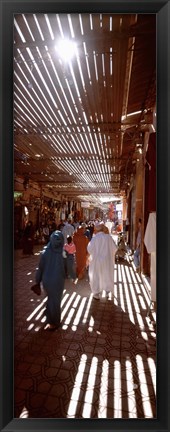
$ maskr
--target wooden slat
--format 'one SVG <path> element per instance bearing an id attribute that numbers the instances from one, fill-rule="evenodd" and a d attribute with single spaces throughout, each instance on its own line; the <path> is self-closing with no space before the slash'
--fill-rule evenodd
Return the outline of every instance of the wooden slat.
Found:
<path id="1" fill-rule="evenodd" d="M 61 39 L 61 34 L 58 21 L 57 18 L 57 14 L 50 14 L 49 12 L 48 16 L 50 23 L 54 36 L 54 41 L 57 45 L 58 40 Z M 47 40 L 47 45 L 49 45 L 48 41 Z"/>
<path id="2" fill-rule="evenodd" d="M 30 13 L 26 14 L 25 15 L 25 16 L 31 31 L 35 40 L 37 44 L 40 43 L 41 43 L 42 39 L 35 20 L 33 16 L 33 14 L 28 14 Z M 42 14 L 35 14 L 38 22 L 40 25 L 41 15 L 44 15 Z M 40 27 L 41 29 L 41 24 Z"/>
<path id="3" fill-rule="evenodd" d="M 86 109 L 86 113 L 89 125 L 91 124 L 91 120 L 90 117 L 91 115 L 94 119 L 95 105 L 95 93 L 93 88 L 90 84 L 85 57 L 84 52 L 80 55 L 80 62 L 83 73 L 83 76 L 85 84 L 86 92 L 87 96 L 83 97 L 84 105 Z M 92 133 L 93 139 L 93 143 L 94 141 L 94 137 Z M 97 154 L 98 154 L 97 148 L 96 150 Z M 91 141 L 89 137 L 90 143 Z"/>
<path id="4" fill-rule="evenodd" d="M 60 31 L 55 13 L 48 16 L 54 36 L 54 41 L 52 40 L 44 14 L 36 14 L 45 40 L 42 40 L 32 14 L 25 14 L 27 20 L 35 41 L 33 42 L 22 16 L 18 14 L 17 18 L 26 39 L 25 45 L 14 30 L 14 37 L 16 44 L 14 51 L 17 61 L 21 60 L 16 48 L 20 47 L 25 59 L 31 69 L 32 62 L 25 47 L 29 46 L 47 85 L 57 104 L 57 110 L 34 66 L 33 73 L 39 85 L 40 91 L 34 82 L 33 89 L 28 90 L 28 84 L 16 64 L 13 65 L 21 81 L 25 83 L 25 90 L 14 76 L 14 81 L 21 90 L 21 94 L 14 84 L 14 90 L 20 99 L 15 96 L 15 101 L 18 105 L 14 111 L 15 143 L 17 149 L 23 154 L 27 155 L 30 166 L 15 160 L 16 171 L 27 173 L 34 171 L 31 176 L 46 184 L 55 185 L 55 180 L 67 188 L 58 188 L 65 194 L 70 184 L 79 194 L 90 193 L 94 193 L 94 187 L 98 193 L 103 183 L 103 192 L 111 189 L 115 191 L 119 190 L 124 181 L 124 174 L 134 169 L 131 162 L 126 163 L 130 152 L 133 156 L 134 148 L 135 126 L 132 119 L 125 126 L 123 150 L 122 156 L 119 158 L 121 139 L 120 131 L 126 70 L 126 62 L 128 46 L 128 38 L 135 34 L 137 41 L 135 48 L 129 99 L 128 110 L 136 110 L 155 100 L 155 92 L 154 73 L 155 59 L 150 56 L 148 62 L 144 61 L 145 53 L 153 48 L 154 41 L 151 29 L 149 31 L 149 22 L 154 22 L 153 18 L 140 17 L 136 25 L 132 25 L 134 16 L 127 14 L 112 14 L 112 32 L 110 32 L 110 14 L 92 14 L 93 29 L 90 28 L 90 19 L 89 14 L 82 14 L 83 36 L 81 31 L 79 18 L 79 14 L 71 14 L 71 19 L 75 36 L 75 40 L 78 44 L 81 68 L 85 85 L 85 90 L 83 87 L 77 60 L 73 59 L 72 64 L 82 103 L 78 99 L 75 84 L 70 82 L 70 87 L 78 112 L 76 112 L 70 93 L 66 85 L 65 78 L 70 79 L 70 74 L 68 68 L 64 70 L 57 57 L 55 46 L 56 41 L 60 36 Z M 64 36 L 72 38 L 67 14 L 61 14 L 60 18 Z M 45 50 L 45 45 L 47 45 L 61 83 L 62 89 L 60 87 Z M 85 122 L 82 109 L 85 111 L 90 130 L 93 143 L 91 156 L 90 149 L 86 142 L 85 133 L 91 145 L 89 132 Z M 88 55 L 92 84 L 90 84 L 83 46 L 83 40 L 86 44 Z M 104 79 L 102 69 L 102 52 L 105 56 L 106 88 L 103 84 Z M 21 62 L 20 66 L 30 82 L 31 77 L 25 63 Z M 113 76 L 110 75 L 110 47 L 112 47 L 113 65 Z M 49 77 L 36 50 L 37 45 L 49 72 Z M 65 126 L 60 118 L 61 127 L 57 121 L 59 108 L 66 122 Z M 96 60 L 98 76 L 98 82 L 96 78 L 93 51 L 97 53 Z M 55 126 L 54 137 L 47 127 L 52 122 Z M 36 161 L 35 154 L 43 154 L 43 161 Z M 17 121 L 28 130 L 28 134 L 24 133 L 23 129 L 17 125 Z M 40 112 L 31 99 L 31 93 L 41 110 Z M 113 166 L 116 165 L 116 171 L 120 176 L 111 176 L 110 171 L 114 175 Z M 38 167 L 43 167 L 42 171 L 49 171 L 48 178 L 44 175 Z M 26 115 L 36 123 L 35 130 Z M 71 190 L 67 192 L 72 196 L 76 192 Z M 99 157 L 98 145 L 101 150 L 102 157 Z M 98 126 L 100 127 L 101 135 L 101 142 L 99 136 Z M 99 121 L 97 124 L 95 114 L 96 112 Z M 95 130 L 97 138 L 98 147 L 95 138 Z M 104 133 L 106 137 L 106 145 L 104 141 Z M 140 122 L 140 116 L 135 122 Z M 57 90 L 58 96 L 55 91 L 53 84 Z M 103 123 L 100 119 L 103 114 Z M 59 171 L 61 175 L 55 174 Z M 28 146 L 31 141 L 32 146 Z M 73 119 L 70 109 L 73 113 Z M 67 125 L 70 129 L 69 133 Z"/>
<path id="5" fill-rule="evenodd" d="M 23 17 L 22 14 L 16 14 L 18 15 L 14 15 L 14 19 L 16 20 L 19 27 L 24 37 L 28 42 L 28 43 L 32 43 L 33 41 L 29 31 L 27 27 Z M 14 24 L 14 36 L 16 44 L 19 42 L 20 44 L 21 40 L 19 34 Z"/>
<path id="6" fill-rule="evenodd" d="M 71 37 L 71 33 L 68 20 L 68 15 L 63 13 L 61 13 L 60 15 L 59 13 L 59 17 L 61 24 L 61 25 L 64 35 L 65 39 L 72 39 Z"/>
<path id="7" fill-rule="evenodd" d="M 38 88 L 35 82 L 29 73 L 26 67 L 24 61 L 21 66 L 23 71 L 33 85 L 33 89 L 34 90 L 30 89 L 30 95 L 32 95 L 36 102 L 40 107 L 46 118 L 48 119 L 48 113 L 44 109 L 45 104 L 46 106 L 46 102 L 41 92 Z M 50 114 L 53 119 L 54 125 L 55 123 L 55 117 L 54 117 L 52 112 L 50 109 L 52 102 L 46 90 L 43 85 L 38 73 L 34 66 L 33 73 L 35 78 L 41 89 L 42 89 L 43 86 L 43 92 L 47 99 L 49 103 L 48 109 Z M 18 68 L 17 73 L 20 78 L 24 83 L 27 88 L 28 84 L 21 73 L 21 72 Z M 27 53 L 24 53 L 25 61 L 29 60 L 28 55 Z M 37 97 L 38 96 L 42 102 L 42 104 L 41 105 Z M 29 93 L 27 93 L 28 101 L 29 99 Z M 33 103 L 31 99 L 30 98 L 30 103 Z M 51 120 L 49 117 L 49 122 L 51 122 Z M 23 92 L 23 88 L 22 86 L 22 90 Z M 55 107 L 54 110 L 55 112 Z"/>

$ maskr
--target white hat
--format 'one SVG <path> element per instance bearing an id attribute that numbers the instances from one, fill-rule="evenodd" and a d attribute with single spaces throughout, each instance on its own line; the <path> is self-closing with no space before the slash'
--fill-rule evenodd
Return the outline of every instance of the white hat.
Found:
<path id="1" fill-rule="evenodd" d="M 97 231 L 101 231 L 103 229 L 104 225 L 104 223 L 102 222 L 96 222 L 94 226 L 96 230 Z"/>

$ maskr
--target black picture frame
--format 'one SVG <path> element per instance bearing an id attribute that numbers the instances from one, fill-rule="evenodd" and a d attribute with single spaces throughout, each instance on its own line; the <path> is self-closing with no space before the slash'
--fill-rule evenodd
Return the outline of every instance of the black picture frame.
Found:
<path id="1" fill-rule="evenodd" d="M 59 431 L 104 431 L 110 430 L 119 431 L 146 431 L 150 430 L 164 432 L 170 430 L 169 414 L 170 410 L 169 386 L 169 342 L 168 338 L 169 322 L 169 302 L 168 289 L 170 285 L 169 280 L 169 240 L 170 236 L 169 201 L 169 158 L 168 139 L 170 135 L 170 50 L 168 51 L 170 44 L 170 1 L 160 1 L 145 0 L 137 2 L 125 0 L 103 2 L 86 0 L 85 2 L 79 0 L 72 2 L 65 0 L 59 1 L 31 0 L 9 1 L 1 0 L 0 5 L 0 51 L 1 55 L 0 84 L 1 123 L 0 128 L 1 137 L 0 144 L 0 244 L 1 251 L 0 260 L 0 345 L 1 366 L 0 371 L 0 431 L 48 431 L 52 430 Z M 155 13 L 157 17 L 157 161 L 157 284 L 158 302 L 157 320 L 158 324 L 157 337 L 157 419 L 95 419 L 86 419 L 82 420 L 74 419 L 13 419 L 13 412 L 13 104 L 13 14 L 18 13 L 41 12 L 46 13 L 55 12 L 62 13 L 75 12 L 150 13 Z"/>

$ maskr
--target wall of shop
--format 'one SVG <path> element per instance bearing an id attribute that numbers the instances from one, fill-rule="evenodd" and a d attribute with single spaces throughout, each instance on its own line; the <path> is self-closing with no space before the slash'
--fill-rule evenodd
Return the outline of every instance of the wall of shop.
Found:
<path id="1" fill-rule="evenodd" d="M 14 180 L 14 235 L 15 239 L 14 243 L 16 247 L 21 247 L 21 240 L 24 228 L 28 220 L 32 220 L 35 230 L 35 236 L 39 237 L 43 226 L 52 225 L 57 227 L 61 221 L 67 220 L 67 218 L 71 218 L 76 221 L 80 221 L 92 219 L 96 217 L 100 217 L 101 215 L 100 209 L 91 208 L 87 209 L 83 209 L 79 201 L 70 200 L 67 196 L 59 194 L 54 195 L 52 189 L 39 186 L 39 184 L 30 180 L 26 182 L 24 178 L 17 176 Z"/>
<path id="2" fill-rule="evenodd" d="M 144 198 L 145 196 L 144 203 L 144 234 L 145 232 L 148 221 L 150 212 L 156 211 L 156 133 L 154 132 L 148 135 L 146 143 L 145 162 L 144 185 Z M 150 275 L 150 256 L 147 251 L 145 246 L 143 242 L 142 259 L 143 270 L 145 274 Z"/>

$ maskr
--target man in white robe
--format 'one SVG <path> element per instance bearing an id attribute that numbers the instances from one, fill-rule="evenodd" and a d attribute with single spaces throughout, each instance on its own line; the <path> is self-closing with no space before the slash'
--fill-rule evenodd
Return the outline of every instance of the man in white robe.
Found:
<path id="1" fill-rule="evenodd" d="M 87 250 L 89 254 L 89 279 L 91 290 L 93 294 L 93 298 L 98 299 L 100 298 L 100 294 L 104 289 L 108 298 L 109 292 L 114 292 L 114 273 L 115 255 L 117 248 L 117 246 L 113 239 L 111 235 L 103 232 L 104 225 L 103 223 L 99 223 L 95 225 L 95 234 L 92 238 L 87 247 Z"/>

